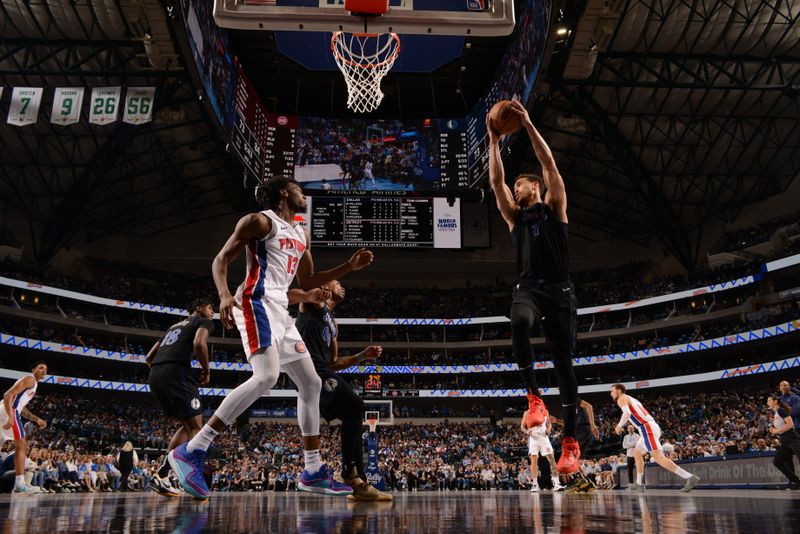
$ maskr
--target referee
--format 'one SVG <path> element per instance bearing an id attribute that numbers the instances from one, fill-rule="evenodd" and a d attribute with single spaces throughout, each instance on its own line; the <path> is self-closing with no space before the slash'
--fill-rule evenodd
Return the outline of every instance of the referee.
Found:
<path id="1" fill-rule="evenodd" d="M 207 342 L 209 334 L 213 329 L 213 308 L 210 300 L 201 298 L 194 301 L 189 309 L 190 314 L 188 318 L 170 327 L 165 336 L 152 347 L 147 356 L 146 362 L 150 368 L 149 381 L 150 390 L 167 416 L 179 420 L 182 425 L 171 438 L 163 463 L 152 480 L 150 488 L 163 496 L 176 496 L 180 494 L 179 490 L 171 485 L 168 477 L 170 468 L 167 458 L 169 451 L 191 439 L 202 428 L 202 406 L 199 398 L 198 385 L 207 385 L 210 379 L 209 356 Z M 195 379 L 192 367 L 193 356 L 197 358 L 201 366 L 199 381 Z"/>
<path id="2" fill-rule="evenodd" d="M 321 287 L 332 295 L 327 302 L 320 304 L 302 302 L 296 325 L 310 354 L 314 366 L 322 381 L 320 400 L 320 414 L 328 421 L 339 419 L 341 423 L 342 480 L 353 489 L 353 494 L 347 497 L 352 500 L 369 501 L 393 501 L 392 495 L 381 492 L 366 481 L 363 464 L 362 433 L 364 402 L 353 390 L 349 383 L 335 372 L 366 361 L 377 359 L 383 350 L 380 346 L 370 346 L 357 355 L 344 357 L 338 356 L 338 328 L 331 309 L 344 299 L 345 290 L 339 282 L 335 280 Z"/>

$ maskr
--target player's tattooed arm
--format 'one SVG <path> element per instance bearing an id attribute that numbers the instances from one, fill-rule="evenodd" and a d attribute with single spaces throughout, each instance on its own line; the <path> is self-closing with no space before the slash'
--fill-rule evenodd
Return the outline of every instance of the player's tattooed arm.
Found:
<path id="1" fill-rule="evenodd" d="M 354 253 L 348 261 L 333 268 L 326 271 L 315 271 L 313 259 L 311 253 L 310 239 L 306 231 L 307 241 L 308 245 L 300 261 L 296 274 L 298 282 L 301 288 L 305 290 L 310 290 L 332 281 L 340 278 L 350 272 L 360 270 L 368 266 L 372 263 L 374 256 L 372 252 L 363 248 Z"/>
<path id="2" fill-rule="evenodd" d="M 488 139 L 489 175 L 489 181 L 496 199 L 497 206 L 502 216 L 506 222 L 510 230 L 513 230 L 516 220 L 517 207 L 514 201 L 513 195 L 509 187 L 505 182 L 505 174 L 500 152 L 499 142 L 500 138 L 492 129 L 489 123 L 489 117 L 487 113 L 486 122 L 486 126 Z"/>
<path id="3" fill-rule="evenodd" d="M 41 428 L 45 428 L 47 424 L 44 420 L 34 414 L 25 406 L 20 413 L 23 417 L 34 422 Z"/>
<path id="4" fill-rule="evenodd" d="M 301 312 L 306 312 L 310 308 L 320 309 L 325 302 L 331 297 L 330 291 L 320 288 L 315 288 L 307 291 L 299 288 L 292 288 L 287 293 L 288 300 L 290 305 L 300 303 Z"/>

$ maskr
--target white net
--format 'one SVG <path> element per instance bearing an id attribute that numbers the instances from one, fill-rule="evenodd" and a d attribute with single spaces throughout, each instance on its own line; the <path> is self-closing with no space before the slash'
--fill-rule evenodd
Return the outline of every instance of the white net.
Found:
<path id="1" fill-rule="evenodd" d="M 400 51 L 400 40 L 398 35 L 394 33 L 372 34 L 357 34 L 342 32 L 335 32 L 331 40 L 331 47 L 336 62 L 346 81 L 348 92 L 347 107 L 356 112 L 369 112 L 378 108 L 384 96 L 380 86 L 382 80 L 392 67 Z"/>

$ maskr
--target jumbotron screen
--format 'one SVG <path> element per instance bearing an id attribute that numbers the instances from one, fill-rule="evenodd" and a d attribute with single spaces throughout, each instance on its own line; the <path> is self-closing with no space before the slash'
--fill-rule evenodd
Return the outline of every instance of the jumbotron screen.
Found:
<path id="1" fill-rule="evenodd" d="M 313 246 L 349 247 L 461 248 L 461 219 L 459 199 L 450 199 L 435 197 L 382 197 L 360 196 L 318 196 L 309 198 L 307 212 L 298 215 L 302 223 L 308 228 Z"/>

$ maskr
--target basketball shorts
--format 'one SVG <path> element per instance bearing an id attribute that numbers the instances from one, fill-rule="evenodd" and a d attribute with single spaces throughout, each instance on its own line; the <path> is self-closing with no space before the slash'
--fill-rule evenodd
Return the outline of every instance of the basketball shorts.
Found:
<path id="1" fill-rule="evenodd" d="M 342 407 L 351 411 L 353 406 L 360 404 L 360 399 L 348 382 L 336 373 L 330 370 L 323 370 L 317 369 L 318 374 L 321 378 L 322 384 L 320 395 L 320 415 L 329 422 L 340 418 L 349 414 L 343 413 Z M 362 419 L 363 415 L 359 414 Z"/>
<path id="2" fill-rule="evenodd" d="M 636 445 L 636 449 L 643 453 L 655 450 L 663 450 L 661 442 L 660 443 L 661 431 L 659 425 L 654 422 L 647 422 L 637 429 L 639 430 L 640 437 Z"/>
<path id="3" fill-rule="evenodd" d="M 202 414 L 202 405 L 193 369 L 184 365 L 173 363 L 156 364 L 151 368 L 148 381 L 151 392 L 166 415 L 181 420 L 185 420 Z"/>
<path id="4" fill-rule="evenodd" d="M 12 425 L 10 429 L 2 428 L 9 422 L 9 418 L 4 408 L 0 407 L 0 437 L 3 443 L 6 441 L 12 441 L 16 439 L 21 439 L 25 438 L 25 432 L 22 419 L 19 413 L 15 409 L 14 413 L 14 417 L 11 419 Z"/>
<path id="5" fill-rule="evenodd" d="M 529 456 L 534 456 L 538 455 L 545 456 L 553 454 L 553 448 L 548 436 L 529 436 L 528 445 L 528 452 Z"/>
<path id="6" fill-rule="evenodd" d="M 243 309 L 233 307 L 233 315 L 242 340 L 244 351 L 248 359 L 255 353 L 262 351 L 268 347 L 273 346 L 277 349 L 282 365 L 305 358 L 310 357 L 300 334 L 295 325 L 295 320 L 290 316 L 287 308 L 279 303 L 264 298 L 252 300 L 248 303 L 241 303 Z"/>
<path id="7" fill-rule="evenodd" d="M 534 319 L 534 328 L 537 329 L 541 326 L 550 345 L 554 355 L 566 355 L 571 358 L 575 348 L 577 323 L 577 302 L 573 285 L 571 281 L 548 283 L 522 280 L 515 287 L 513 291 L 512 305 L 516 304 L 526 306 L 531 309 Z"/>

